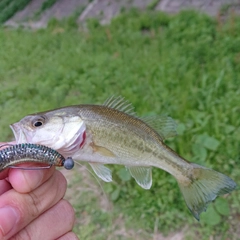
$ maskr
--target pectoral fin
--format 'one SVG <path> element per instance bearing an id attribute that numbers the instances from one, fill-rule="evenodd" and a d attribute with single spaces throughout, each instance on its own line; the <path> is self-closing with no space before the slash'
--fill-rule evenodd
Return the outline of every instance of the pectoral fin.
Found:
<path id="1" fill-rule="evenodd" d="M 96 175 L 104 181 L 107 182 L 111 182 L 112 180 L 112 174 L 110 169 L 106 167 L 102 164 L 96 163 L 89 163 Z"/>
<path id="2" fill-rule="evenodd" d="M 100 146 L 97 145 L 92 142 L 93 143 L 90 143 L 91 148 L 92 146 L 93 151 L 98 153 L 99 154 L 103 156 L 110 157 L 116 157 L 115 154 L 108 149 L 104 147 Z"/>
<path id="3" fill-rule="evenodd" d="M 139 167 L 133 166 L 135 167 L 130 166 L 126 166 L 126 167 L 129 171 L 131 175 L 142 188 L 146 189 L 150 189 L 152 184 L 152 174 L 151 167 L 147 167 L 137 166 Z"/>

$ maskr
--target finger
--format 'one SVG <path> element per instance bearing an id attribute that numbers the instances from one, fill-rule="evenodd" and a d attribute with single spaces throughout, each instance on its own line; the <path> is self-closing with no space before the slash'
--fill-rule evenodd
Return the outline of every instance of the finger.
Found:
<path id="1" fill-rule="evenodd" d="M 5 169 L 4 171 L 0 172 L 0 180 L 3 179 L 7 178 L 8 176 L 9 169 Z"/>
<path id="2" fill-rule="evenodd" d="M 8 239 L 15 234 L 28 225 L 32 221 L 44 212 L 50 208 L 54 205 L 64 196 L 66 189 L 66 181 L 63 175 L 59 171 L 55 171 L 48 181 L 44 183 L 39 187 L 32 192 L 28 194 L 22 194 L 17 192 L 13 189 L 6 192 L 1 196 L 0 201 L 0 239 Z"/>
<path id="3" fill-rule="evenodd" d="M 76 234 L 72 232 L 69 232 L 59 238 L 56 240 L 79 240 L 79 239 Z"/>
<path id="4" fill-rule="evenodd" d="M 11 238 L 12 240 L 17 239 L 31 240 L 34 235 L 34 240 L 43 240 L 41 239 L 48 240 L 57 239 L 72 230 L 74 224 L 75 218 L 74 210 L 70 204 L 65 200 L 61 200 L 55 205 L 50 209 L 45 212 L 39 217 L 32 222 L 26 227 L 21 231 Z"/>
<path id="5" fill-rule="evenodd" d="M 8 169 L 4 170 L 4 171 L 0 173 L 0 179 L 3 179 L 7 177 L 8 175 Z M 15 142 L 10 142 L 12 143 L 8 142 L 0 142 L 0 150 L 4 150 L 2 149 L 9 147 L 7 145 L 5 146 L 1 146 L 7 144 L 11 144 Z"/>
<path id="6" fill-rule="evenodd" d="M 51 177 L 55 170 L 55 169 L 56 168 L 52 167 L 50 169 L 38 170 L 28 170 L 14 169 L 10 169 L 9 172 L 9 180 L 13 188 L 18 192 L 23 193 L 27 193 L 32 191 L 46 181 Z"/>
<path id="7" fill-rule="evenodd" d="M 0 151 L 4 149 L 5 148 L 9 147 L 7 144 L 13 145 L 17 143 L 14 141 L 12 142 L 0 142 Z M 8 175 L 8 170 L 10 169 L 6 169 L 0 173 L 0 179 L 3 179 L 7 177 Z M 1 146 L 4 145 L 6 146 Z"/>
<path id="8" fill-rule="evenodd" d="M 0 195 L 1 195 L 12 188 L 11 183 L 10 185 L 9 181 L 5 180 L 0 180 Z"/>

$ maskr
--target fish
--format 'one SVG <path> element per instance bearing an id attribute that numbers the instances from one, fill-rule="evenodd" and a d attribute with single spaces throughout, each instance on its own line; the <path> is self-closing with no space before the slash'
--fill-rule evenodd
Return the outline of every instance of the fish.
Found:
<path id="1" fill-rule="evenodd" d="M 110 169 L 104 164 L 117 164 L 124 165 L 131 175 L 136 181 L 138 185 L 145 189 L 150 189 L 152 184 L 152 167 L 159 168 L 171 174 L 177 181 L 186 203 L 187 207 L 196 219 L 200 221 L 200 214 L 207 209 L 208 204 L 214 200 L 217 196 L 229 193 L 236 188 L 236 183 L 229 177 L 216 171 L 188 161 L 179 155 L 164 143 L 165 139 L 177 135 L 175 122 L 171 117 L 165 116 L 158 116 L 138 117 L 134 110 L 133 105 L 120 96 L 116 97 L 113 96 L 106 100 L 103 105 L 86 104 L 69 106 L 34 114 L 29 115 L 20 120 L 20 121 L 10 125 L 15 137 L 17 143 L 26 142 L 45 145 L 58 151 L 66 157 L 71 155 L 73 159 L 88 162 L 97 176 L 106 182 L 112 182 L 112 174 Z"/>
<path id="2" fill-rule="evenodd" d="M 48 168 L 54 165 L 60 167 L 64 166 L 68 170 L 73 168 L 74 164 L 73 160 L 70 157 L 66 159 L 61 154 L 54 150 L 48 147 L 42 145 L 36 144 L 25 143 L 21 143 L 21 144 L 12 145 L 8 147 L 1 150 L 0 149 L 0 172 L 7 168 L 11 168 L 30 169 L 30 170 L 34 169 L 34 170 L 42 168 Z M 22 167 L 16 166 L 17 164 L 22 163 L 27 163 L 25 162 L 36 163 L 43 163 L 48 165 L 48 167 Z M 5 144 L 8 145 L 10 144 Z M 1 145 L 0 148 L 1 149 Z"/>

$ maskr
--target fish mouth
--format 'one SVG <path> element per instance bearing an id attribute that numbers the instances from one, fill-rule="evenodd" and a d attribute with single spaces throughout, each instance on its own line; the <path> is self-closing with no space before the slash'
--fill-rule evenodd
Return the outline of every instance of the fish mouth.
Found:
<path id="1" fill-rule="evenodd" d="M 62 132 L 63 128 L 54 138 L 48 138 L 41 141 L 39 141 L 35 142 L 33 139 L 34 137 L 32 132 L 28 130 L 26 134 L 24 131 L 19 124 L 20 123 L 15 123 L 10 125 L 10 127 L 14 135 L 16 143 L 18 144 L 23 143 L 28 143 L 41 144 L 49 147 L 52 148 L 60 153 L 65 157 L 67 157 L 71 156 L 79 150 L 83 145 L 85 141 L 86 135 L 86 126 L 83 122 L 73 135 L 70 139 L 66 138 Z M 63 135 L 61 138 L 62 133 Z"/>
<path id="2" fill-rule="evenodd" d="M 16 142 L 17 143 L 23 143 L 28 142 L 27 139 L 27 138 L 22 130 L 18 125 L 17 123 L 13 123 L 15 124 L 11 124 L 10 127 L 14 135 Z"/>

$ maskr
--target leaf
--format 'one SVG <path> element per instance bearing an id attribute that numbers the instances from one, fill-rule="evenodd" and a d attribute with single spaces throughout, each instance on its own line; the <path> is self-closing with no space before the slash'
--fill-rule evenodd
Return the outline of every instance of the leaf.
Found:
<path id="1" fill-rule="evenodd" d="M 120 193 L 120 189 L 118 188 L 114 190 L 111 195 L 111 199 L 114 201 L 116 201 L 119 197 Z"/>
<path id="2" fill-rule="evenodd" d="M 183 135 L 184 131 L 185 133 L 186 128 L 185 124 L 181 123 L 180 122 L 177 126 L 177 131 L 178 135 Z"/>
<path id="3" fill-rule="evenodd" d="M 222 198 L 218 198 L 215 203 L 215 207 L 218 213 L 222 214 L 220 215 L 228 216 L 230 213 L 230 211 L 228 203 L 226 199 Z"/>
<path id="4" fill-rule="evenodd" d="M 198 135 L 196 139 L 196 143 L 203 145 L 204 147 L 210 150 L 216 151 L 220 143 L 218 140 L 210 136 L 206 133 L 200 135 Z"/>
<path id="5" fill-rule="evenodd" d="M 196 143 L 192 145 L 192 151 L 194 154 L 195 155 L 202 161 L 206 161 L 205 160 L 207 156 L 207 152 L 206 148 L 199 144 L 196 144 Z"/>
<path id="6" fill-rule="evenodd" d="M 207 224 L 208 225 L 214 226 L 220 223 L 221 222 L 221 218 L 220 216 L 213 207 L 214 206 L 210 205 L 207 210 L 207 211 L 201 214 L 201 219 L 200 221 Z"/>
<path id="7" fill-rule="evenodd" d="M 114 188 L 112 184 L 107 184 L 104 186 L 104 190 L 108 193 L 110 193 L 114 191 Z"/>
<path id="8" fill-rule="evenodd" d="M 213 138 L 214 137 L 207 136 L 205 140 L 204 145 L 207 149 L 211 150 L 216 151 L 220 143 L 217 139 Z"/>
<path id="9" fill-rule="evenodd" d="M 201 134 L 197 136 L 196 137 L 196 143 L 201 144 L 199 145 L 203 145 L 205 141 L 206 137 L 206 133 L 202 134 Z"/>
<path id="10" fill-rule="evenodd" d="M 128 172 L 125 168 L 121 168 L 123 169 L 120 169 L 117 173 L 121 180 L 124 181 L 129 181 L 131 178 L 131 174 L 130 176 L 129 170 Z"/>
<path id="11" fill-rule="evenodd" d="M 231 125 L 227 125 L 225 128 L 226 135 L 227 134 L 228 134 L 234 131 L 236 127 Z"/>

